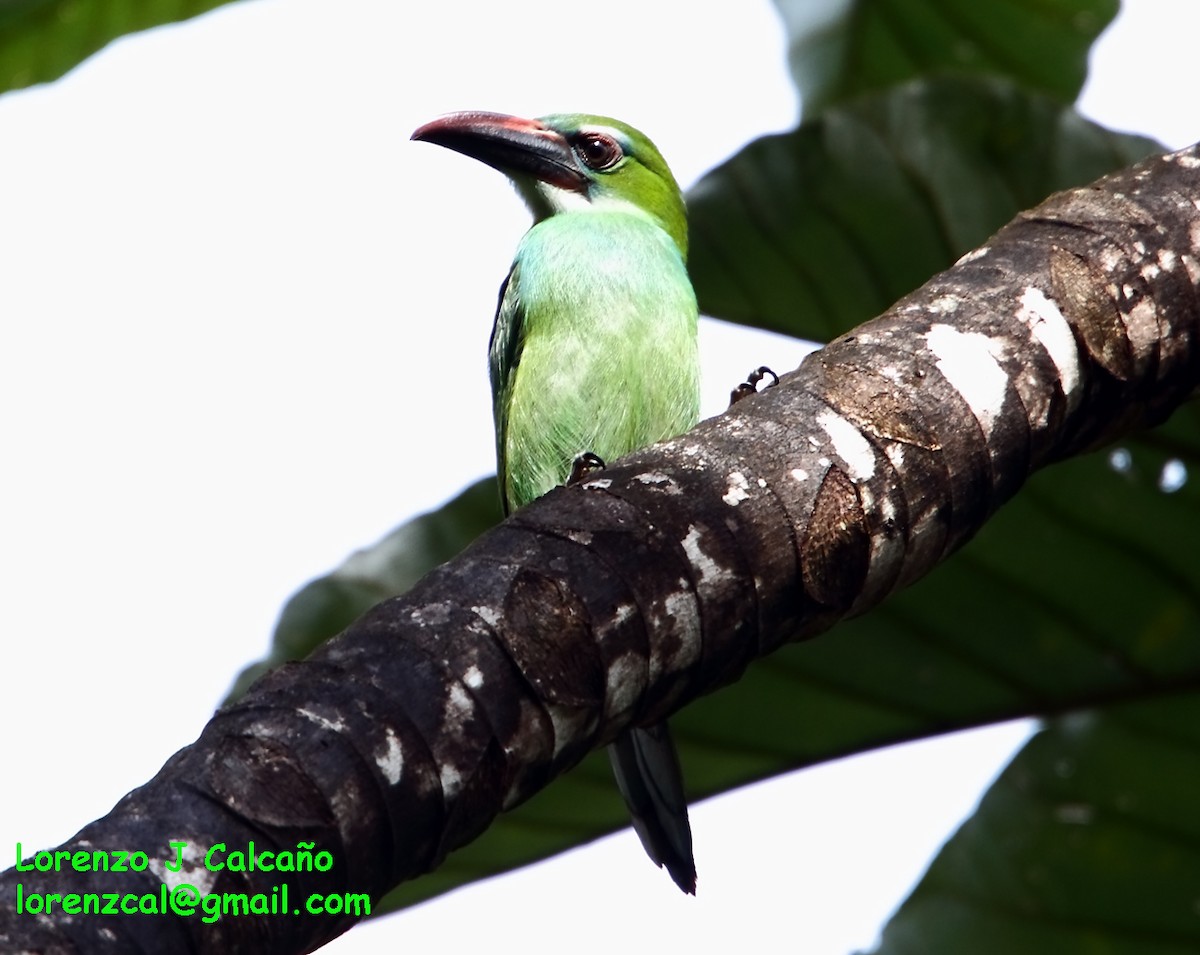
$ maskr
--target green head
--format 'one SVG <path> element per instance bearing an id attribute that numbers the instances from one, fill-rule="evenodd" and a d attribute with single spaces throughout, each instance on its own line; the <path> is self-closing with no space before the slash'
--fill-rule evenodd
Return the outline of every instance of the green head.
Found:
<path id="1" fill-rule="evenodd" d="M 641 132 L 615 119 L 585 114 L 555 114 L 532 120 L 488 112 L 461 112 L 439 118 L 417 129 L 411 138 L 439 144 L 491 165 L 510 176 L 538 220 L 560 213 L 623 209 L 649 218 L 670 235 L 686 260 L 687 250 L 686 212 L 682 194 L 667 164 L 653 143 Z"/>

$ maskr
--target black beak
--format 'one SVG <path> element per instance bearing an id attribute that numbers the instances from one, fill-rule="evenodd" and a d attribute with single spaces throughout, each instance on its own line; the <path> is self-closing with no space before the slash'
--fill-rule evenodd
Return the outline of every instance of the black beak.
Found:
<path id="1" fill-rule="evenodd" d="M 578 165 L 573 149 L 561 134 L 538 121 L 497 113 L 478 111 L 465 111 L 446 115 L 419 127 L 412 135 L 412 139 L 437 144 L 476 159 L 508 175 L 523 174 L 557 187 L 576 192 L 584 192 L 590 182 Z"/>

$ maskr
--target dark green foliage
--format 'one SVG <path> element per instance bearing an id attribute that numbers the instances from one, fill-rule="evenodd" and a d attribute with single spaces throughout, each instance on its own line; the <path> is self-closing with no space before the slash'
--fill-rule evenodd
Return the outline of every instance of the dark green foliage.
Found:
<path id="1" fill-rule="evenodd" d="M 0 92 L 16 89 L 57 79 L 80 62 L 122 35 L 189 18 L 223 5 L 228 0 L 132 0 L 115 4 L 112 0 L 6 0 L 0 7 Z"/>

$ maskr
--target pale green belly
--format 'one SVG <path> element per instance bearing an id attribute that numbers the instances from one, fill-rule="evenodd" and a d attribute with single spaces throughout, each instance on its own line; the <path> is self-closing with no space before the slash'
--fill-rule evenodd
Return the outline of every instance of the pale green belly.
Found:
<path id="1" fill-rule="evenodd" d="M 699 386 L 695 299 L 681 261 L 666 235 L 639 222 L 609 231 L 593 226 L 586 234 L 560 229 L 546 237 L 550 219 L 529 235 L 546 241 L 522 245 L 521 296 L 526 308 L 524 342 L 515 373 L 503 440 L 507 471 L 507 496 L 511 506 L 520 506 L 567 480 L 575 457 L 589 451 L 609 462 L 631 451 L 687 431 L 699 420 Z M 593 263 L 586 271 L 570 264 L 580 254 Z M 600 216 L 581 216 L 597 222 Z"/>

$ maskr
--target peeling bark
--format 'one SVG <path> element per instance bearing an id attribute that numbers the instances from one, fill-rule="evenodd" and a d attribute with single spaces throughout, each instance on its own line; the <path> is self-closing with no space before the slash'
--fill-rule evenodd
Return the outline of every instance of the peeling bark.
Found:
<path id="1" fill-rule="evenodd" d="M 15 913 L 16 884 L 36 881 L 40 892 L 156 892 L 187 880 L 205 892 L 271 892 L 280 872 L 209 872 L 198 857 L 185 857 L 183 874 L 164 870 L 171 841 L 277 850 L 311 842 L 335 861 L 330 871 L 287 874 L 294 903 L 314 892 L 366 892 L 377 898 L 398 882 L 421 874 L 632 722 L 656 722 L 694 698 L 737 679 L 749 662 L 789 641 L 808 638 L 920 577 L 971 537 L 1037 468 L 1160 421 L 1193 392 L 1200 372 L 1200 148 L 1148 160 L 1091 186 L 1055 195 L 878 318 L 827 345 L 772 388 L 680 438 L 625 459 L 578 486 L 558 490 L 517 513 L 402 597 L 381 603 L 304 662 L 282 666 L 213 718 L 199 739 L 63 848 L 141 849 L 153 863 L 144 873 L 4 873 L 0 878 L 0 946 L 60 951 L 303 951 L 347 929 L 353 918 L 245 916 L 212 922 L 174 916 L 35 916 Z"/>

